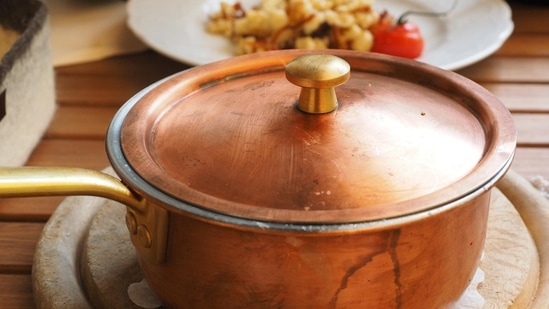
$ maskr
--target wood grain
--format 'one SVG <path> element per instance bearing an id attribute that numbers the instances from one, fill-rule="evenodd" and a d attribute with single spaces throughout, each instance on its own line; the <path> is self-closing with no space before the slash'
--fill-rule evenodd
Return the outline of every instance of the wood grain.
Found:
<path id="1" fill-rule="evenodd" d="M 114 107 L 105 107 L 101 108 L 82 106 L 61 106 L 58 109 L 51 124 L 46 133 L 45 139 L 71 139 L 94 140 L 104 140 L 108 126 L 118 109 Z"/>
<path id="2" fill-rule="evenodd" d="M 531 33 L 539 33 L 546 34 L 549 30 L 547 27 L 547 18 L 549 15 L 549 7 L 546 5 L 535 5 L 523 4 L 518 1 L 510 1 L 512 10 L 512 18 L 515 24 L 514 34 Z"/>
<path id="3" fill-rule="evenodd" d="M 36 308 L 33 299 L 31 275 L 26 275 L 0 274 L 0 308 L 5 309 L 29 309 Z"/>
<path id="4" fill-rule="evenodd" d="M 101 170 L 108 165 L 108 161 L 106 153 L 104 140 L 102 138 L 93 140 L 81 139 L 44 139 L 35 149 L 28 161 L 26 165 L 37 166 L 75 166 L 97 170 Z"/>
<path id="5" fill-rule="evenodd" d="M 30 274 L 32 261 L 37 240 L 43 228 L 44 224 L 40 223 L 14 222 L 0 222 L 0 274 L 4 274 L 8 273 L 15 274 Z"/>
<path id="6" fill-rule="evenodd" d="M 541 176 L 548 180 L 549 180 L 549 169 L 548 165 L 549 159 L 549 148 L 545 147 L 518 147 L 516 153 L 515 158 L 512 164 L 511 168 L 518 172 L 520 174 L 527 179 L 531 179 L 532 177 Z"/>
<path id="7" fill-rule="evenodd" d="M 513 57 L 503 56 L 501 57 L 490 57 L 472 66 L 462 69 L 457 72 L 479 83 L 491 82 L 508 83 L 549 83 L 549 62 L 546 57 L 537 56 L 533 57 L 521 56 Z"/>
<path id="8" fill-rule="evenodd" d="M 536 146 L 541 147 L 549 147 L 549 136 L 548 132 L 549 122 L 548 114 L 521 114 L 517 113 L 512 115 L 517 129 L 518 139 L 518 145 L 528 147 Z"/>
<path id="9" fill-rule="evenodd" d="M 490 91 L 502 101 L 511 112 L 516 113 L 549 113 L 549 83 L 508 83 L 486 82 L 480 84 Z"/>
<path id="10" fill-rule="evenodd" d="M 549 56 L 549 38 L 543 33 L 516 33 L 516 34 L 503 44 L 503 45 L 496 53 L 497 56 Z"/>

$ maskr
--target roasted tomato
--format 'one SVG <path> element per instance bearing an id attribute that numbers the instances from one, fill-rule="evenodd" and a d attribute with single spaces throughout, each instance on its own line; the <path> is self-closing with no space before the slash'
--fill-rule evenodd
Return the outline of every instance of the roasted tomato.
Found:
<path id="1" fill-rule="evenodd" d="M 374 38 L 374 41 L 372 51 L 406 58 L 414 59 L 420 56 L 424 47 L 424 40 L 417 25 L 409 21 L 397 22 L 393 22 L 393 18 L 387 15 L 385 16 L 382 15 L 382 17 L 378 23 L 370 28 Z"/>

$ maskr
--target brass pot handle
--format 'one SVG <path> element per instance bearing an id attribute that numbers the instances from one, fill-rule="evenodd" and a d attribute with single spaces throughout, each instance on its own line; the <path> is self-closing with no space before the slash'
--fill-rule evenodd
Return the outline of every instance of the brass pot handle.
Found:
<path id="1" fill-rule="evenodd" d="M 168 229 L 168 211 L 159 206 L 149 205 L 147 200 L 133 192 L 118 179 L 110 175 L 97 171 L 80 168 L 62 167 L 11 167 L 7 168 L 0 168 L 0 198 L 21 197 L 50 196 L 87 195 L 102 197 L 119 202 L 127 206 L 126 222 L 132 242 L 148 261 L 155 264 L 161 263 L 165 258 Z"/>
<path id="2" fill-rule="evenodd" d="M 118 179 L 102 172 L 80 168 L 62 167 L 16 167 L 14 168 L 0 168 L 0 197 L 22 197 L 45 196 L 89 195 L 102 197 L 117 201 L 129 207 L 137 212 L 144 212 L 146 209 L 146 201 L 139 196 L 136 195 Z"/>

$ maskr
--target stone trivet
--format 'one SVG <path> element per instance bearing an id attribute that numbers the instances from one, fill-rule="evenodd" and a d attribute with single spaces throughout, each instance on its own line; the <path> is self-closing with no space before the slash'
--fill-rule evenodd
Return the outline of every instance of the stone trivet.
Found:
<path id="1" fill-rule="evenodd" d="M 115 202 L 89 197 L 71 198 L 61 204 L 46 226 L 37 249 L 33 271 L 33 281 L 36 302 L 39 308 L 93 307 L 108 308 L 144 308 L 134 304 L 128 295 L 128 288 L 133 283 L 140 283 L 142 279 L 135 257 L 135 252 L 129 240 L 124 221 L 125 207 Z M 549 202 L 524 179 L 511 170 L 493 191 L 485 249 L 480 268 L 484 277 L 475 288 L 469 290 L 480 294 L 484 302 L 483 308 L 539 308 L 535 305 L 549 303 L 549 287 L 548 268 L 549 250 L 543 239 L 549 236 L 549 230 L 545 223 L 549 218 Z M 457 308 L 480 308 L 478 303 L 461 303 Z M 79 301 L 87 298 L 91 301 L 85 304 L 69 302 L 75 299 Z M 96 211 L 82 212 L 82 208 L 92 208 Z M 51 246 L 64 247 L 52 250 Z M 81 280 L 79 269 L 83 270 Z M 79 217 L 72 212 L 79 212 Z M 149 294 L 146 288 L 144 294 Z"/>
<path id="2" fill-rule="evenodd" d="M 135 305 L 128 297 L 128 289 L 131 284 L 143 280 L 135 254 L 135 249 L 131 243 L 129 235 L 124 223 L 125 209 L 121 204 L 111 201 L 107 201 L 95 215 L 82 246 L 80 267 L 84 289 L 95 308 L 115 309 L 122 308 L 143 308 Z"/>

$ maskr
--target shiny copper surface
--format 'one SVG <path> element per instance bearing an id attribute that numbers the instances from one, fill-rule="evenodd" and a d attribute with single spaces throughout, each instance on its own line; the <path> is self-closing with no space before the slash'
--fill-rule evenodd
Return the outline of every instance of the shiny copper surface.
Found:
<path id="1" fill-rule="evenodd" d="M 338 107 L 331 113 L 311 114 L 296 108 L 300 89 L 285 78 L 286 63 L 309 51 L 285 51 L 245 56 L 188 70 L 154 85 L 132 98 L 114 118 L 107 136 L 107 148 L 113 167 L 128 187 L 112 177 L 95 172 L 40 169 L 0 169 L 0 196 L 29 196 L 53 194 L 92 194 L 112 198 L 128 204 L 127 226 L 146 280 L 168 308 L 445 308 L 460 297 L 476 271 L 484 245 L 491 186 L 505 174 L 514 154 L 516 133 L 508 111 L 493 95 L 474 83 L 458 75 L 415 62 L 385 56 L 344 51 L 328 51 L 346 60 L 352 69 L 348 82 L 336 88 Z"/>
<path id="2" fill-rule="evenodd" d="M 418 212 L 445 204 L 486 185 L 502 169 L 506 168 L 514 153 L 515 133 L 509 113 L 497 99 L 478 85 L 456 74 L 413 62 L 376 55 L 370 55 L 330 50 L 351 64 L 350 80 L 336 89 L 340 107 L 335 112 L 318 115 L 306 114 L 295 108 L 301 89 L 285 79 L 286 63 L 307 52 L 299 51 L 282 52 L 251 55 L 192 69 L 175 76 L 155 87 L 138 101 L 127 114 L 122 129 L 122 149 L 132 168 L 155 187 L 179 199 L 206 209 L 235 216 L 266 221 L 323 223 L 369 221 Z"/>
<path id="3" fill-rule="evenodd" d="M 170 255 L 164 264 L 154 265 L 142 260 L 140 264 L 149 284 L 153 287 L 167 308 L 350 308 L 409 308 L 414 309 L 437 308 L 452 308 L 451 304 L 459 298 L 472 279 L 483 251 L 490 196 L 488 191 L 474 199 L 461 202 L 459 206 L 423 218 L 411 224 L 401 224 L 395 219 L 387 229 L 355 230 L 349 233 L 278 233 L 274 231 L 244 231 L 237 228 L 208 223 L 181 215 L 170 217 L 170 235 L 175 235 L 169 241 Z"/>

